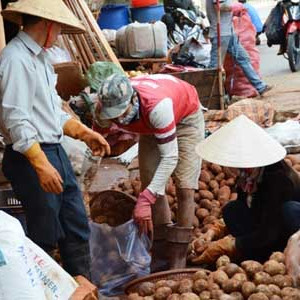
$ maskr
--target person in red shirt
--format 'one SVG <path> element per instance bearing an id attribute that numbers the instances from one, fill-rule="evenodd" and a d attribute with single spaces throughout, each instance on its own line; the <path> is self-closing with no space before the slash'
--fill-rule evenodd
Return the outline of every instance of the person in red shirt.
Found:
<path id="1" fill-rule="evenodd" d="M 141 232 L 150 234 L 154 233 L 152 264 L 152 271 L 162 270 L 167 268 L 166 246 L 170 246 L 172 253 L 168 260 L 168 268 L 185 268 L 187 249 L 191 236 L 194 213 L 194 190 L 198 188 L 198 180 L 201 168 L 201 161 L 195 151 L 195 147 L 204 137 L 204 120 L 200 102 L 195 87 L 170 75 L 154 75 L 142 76 L 130 80 L 124 75 L 114 74 L 101 83 L 98 94 L 99 94 L 101 109 L 97 119 L 104 120 L 109 120 L 128 131 L 140 134 L 139 147 L 139 163 L 142 191 L 138 197 L 133 216 Z M 172 173 L 176 186 L 176 192 L 178 203 L 177 224 L 171 224 L 171 214 L 165 192 L 166 185 Z"/>

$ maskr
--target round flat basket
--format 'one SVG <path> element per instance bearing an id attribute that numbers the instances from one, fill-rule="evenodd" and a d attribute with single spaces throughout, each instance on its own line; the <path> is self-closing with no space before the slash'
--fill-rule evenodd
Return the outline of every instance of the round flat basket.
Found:
<path id="1" fill-rule="evenodd" d="M 133 196 L 123 192 L 111 190 L 104 190 L 94 195 L 91 199 L 89 204 L 90 206 L 91 219 L 95 222 L 100 224 L 105 223 L 109 225 L 114 227 L 125 223 L 131 219 L 136 200 Z"/>
<path id="2" fill-rule="evenodd" d="M 179 281 L 183 279 L 190 278 L 194 275 L 197 271 L 202 270 L 206 271 L 208 275 L 211 271 L 199 268 L 192 268 L 190 269 L 178 269 L 174 270 L 155 273 L 152 274 L 132 281 L 128 284 L 126 285 L 125 289 L 125 293 L 128 295 L 132 293 L 137 293 L 140 285 L 145 282 L 149 282 L 156 283 L 157 281 L 164 280 L 175 280 Z"/>

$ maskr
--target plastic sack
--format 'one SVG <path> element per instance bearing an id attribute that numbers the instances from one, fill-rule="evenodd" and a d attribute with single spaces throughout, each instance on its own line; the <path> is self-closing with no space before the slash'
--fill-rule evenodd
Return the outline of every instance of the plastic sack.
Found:
<path id="1" fill-rule="evenodd" d="M 250 57 L 250 61 L 255 71 L 259 74 L 260 62 L 260 55 L 258 50 L 256 46 L 256 30 L 246 10 L 241 3 L 233 5 L 237 7 L 233 19 L 234 30 L 238 37 L 239 41 L 246 51 Z M 241 68 L 234 61 L 230 55 L 227 55 L 224 63 L 224 67 L 226 72 L 226 79 L 225 83 L 226 89 L 230 96 L 236 95 L 237 96 L 245 97 L 245 98 L 258 96 L 258 92 L 251 84 Z M 242 7 L 241 11 L 238 6 Z"/>
<path id="2" fill-rule="evenodd" d="M 266 34 L 268 47 L 269 46 L 276 45 L 276 44 L 280 44 L 284 41 L 285 37 L 284 28 L 282 24 L 283 9 L 282 4 L 280 1 L 271 11 L 265 23 L 263 28 L 263 32 Z"/>
<path id="3" fill-rule="evenodd" d="M 19 299 L 26 300 L 40 300 L 69 299 L 75 291 L 78 285 L 74 279 L 66 272 L 47 254 L 39 247 L 26 237 L 19 221 L 2 211 L 0 211 L 0 299 L 4 299 L 15 300 Z"/>
<path id="4" fill-rule="evenodd" d="M 291 146 L 300 146 L 300 126 L 299 121 L 289 120 L 288 121 L 281 123 L 277 123 L 273 126 L 265 130 L 268 132 L 268 133 L 282 145 L 286 147 Z"/>
<path id="5" fill-rule="evenodd" d="M 116 227 L 111 227 L 106 224 L 99 224 L 92 222 L 90 224 L 91 231 L 90 242 L 92 264 L 91 271 L 93 284 L 96 284 L 99 289 L 100 293 L 106 296 L 113 296 L 124 293 L 123 286 L 130 281 L 139 277 L 144 276 L 150 273 L 150 266 L 151 258 L 149 254 L 150 242 L 147 236 L 139 237 L 137 228 L 132 219 L 128 222 Z"/>
<path id="6" fill-rule="evenodd" d="M 70 62 L 72 61 L 71 57 L 68 51 L 64 49 L 54 45 L 54 46 L 46 50 L 47 56 L 48 59 L 51 64 L 57 64 L 61 63 Z"/>
<path id="7" fill-rule="evenodd" d="M 111 75 L 116 73 L 120 74 L 124 74 L 122 70 L 115 64 L 111 62 L 103 62 L 97 61 L 99 62 L 96 62 L 91 65 L 86 73 L 86 78 L 89 85 L 95 92 L 97 92 L 102 81 Z"/>

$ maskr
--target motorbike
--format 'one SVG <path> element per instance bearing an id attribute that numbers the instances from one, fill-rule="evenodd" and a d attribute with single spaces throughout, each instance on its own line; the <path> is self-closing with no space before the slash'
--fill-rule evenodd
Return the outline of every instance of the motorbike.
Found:
<path id="1" fill-rule="evenodd" d="M 291 0 L 289 1 L 283 1 L 283 15 L 282 19 L 286 40 L 285 38 L 286 48 L 286 52 L 289 63 L 290 68 L 292 72 L 297 72 L 300 68 L 300 0 Z"/>

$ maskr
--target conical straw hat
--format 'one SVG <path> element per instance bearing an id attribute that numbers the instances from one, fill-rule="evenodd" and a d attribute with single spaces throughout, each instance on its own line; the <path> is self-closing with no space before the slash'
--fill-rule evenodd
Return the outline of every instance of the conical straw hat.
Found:
<path id="1" fill-rule="evenodd" d="M 64 3 L 63 0 L 20 0 L 16 2 L 9 3 L 5 9 L 1 12 L 4 18 L 11 22 L 16 23 L 22 26 L 22 14 L 26 14 L 35 16 L 50 20 L 56 22 L 60 23 L 62 26 L 62 33 L 81 33 L 85 32 L 85 28 L 81 23 Z"/>
<path id="2" fill-rule="evenodd" d="M 196 146 L 196 151 L 198 155 L 209 162 L 215 163 L 224 166 L 238 168 L 250 168 L 266 166 L 277 162 L 283 159 L 286 154 L 285 148 L 281 145 L 259 126 L 245 116 L 241 115 L 222 127 Z"/>

